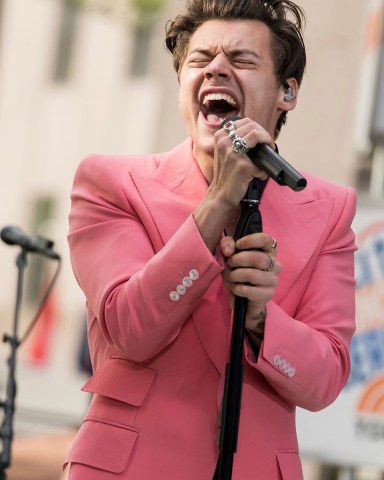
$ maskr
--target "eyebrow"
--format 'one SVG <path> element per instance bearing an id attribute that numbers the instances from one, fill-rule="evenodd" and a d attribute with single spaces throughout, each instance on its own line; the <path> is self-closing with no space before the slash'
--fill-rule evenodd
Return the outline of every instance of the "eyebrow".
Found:
<path id="1" fill-rule="evenodd" d="M 262 60 L 264 58 L 263 57 L 252 50 L 246 49 L 237 49 L 227 52 L 223 50 L 226 56 L 231 58 L 243 55 L 249 55 L 254 57 L 258 60 Z M 212 56 L 211 50 L 208 48 L 194 48 L 187 54 L 190 55 L 196 53 L 203 54 L 208 56 Z"/>
<path id="2" fill-rule="evenodd" d="M 243 48 L 245 49 L 236 49 L 228 52 L 228 54 L 224 49 L 224 53 L 229 57 L 234 57 L 244 55 L 249 55 L 254 57 L 258 60 L 262 60 L 264 58 L 263 57 L 255 52 L 255 51 L 247 49 Z"/>

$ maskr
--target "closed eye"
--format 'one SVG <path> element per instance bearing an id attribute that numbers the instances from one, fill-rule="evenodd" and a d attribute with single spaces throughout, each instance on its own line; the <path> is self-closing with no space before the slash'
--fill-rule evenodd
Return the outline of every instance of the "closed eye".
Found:
<path id="1" fill-rule="evenodd" d="M 236 66 L 245 67 L 255 67 L 257 66 L 257 62 L 252 58 L 240 58 L 235 56 L 231 58 L 231 63 Z"/>
<path id="2" fill-rule="evenodd" d="M 193 67 L 194 66 L 199 67 L 203 67 L 207 66 L 210 62 L 210 60 L 208 59 L 193 59 L 188 61 L 188 65 Z"/>
<path id="3" fill-rule="evenodd" d="M 255 67 L 262 61 L 262 57 L 254 51 L 247 49 L 238 49 L 240 50 L 235 50 L 227 52 L 226 53 L 232 64 L 237 65 L 244 66 Z"/>
<path id="4" fill-rule="evenodd" d="M 245 60 L 236 60 L 232 62 L 236 65 L 247 66 L 255 66 L 255 63 L 251 61 Z"/>

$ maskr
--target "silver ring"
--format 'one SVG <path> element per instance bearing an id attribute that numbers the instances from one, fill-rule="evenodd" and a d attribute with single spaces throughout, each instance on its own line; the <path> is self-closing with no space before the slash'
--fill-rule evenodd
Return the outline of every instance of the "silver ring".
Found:
<path id="1" fill-rule="evenodd" d="M 273 270 L 275 265 L 275 261 L 274 261 L 273 257 L 268 256 L 270 259 L 270 263 L 268 267 L 264 269 L 263 270 L 267 272 L 271 271 Z"/>
<path id="2" fill-rule="evenodd" d="M 234 121 L 230 120 L 223 125 L 224 130 L 228 132 L 234 131 L 235 129 L 235 125 Z"/>
<path id="3" fill-rule="evenodd" d="M 237 137 L 233 139 L 232 147 L 235 152 L 238 153 L 247 153 L 249 150 L 249 148 L 243 138 L 237 135 Z"/>
<path id="4" fill-rule="evenodd" d="M 230 120 L 229 120 L 223 125 L 223 129 L 227 132 L 229 136 L 233 141 L 232 146 L 233 150 L 237 153 L 246 153 L 250 150 L 243 138 L 239 136 L 235 130 L 235 125 L 234 121 Z"/>

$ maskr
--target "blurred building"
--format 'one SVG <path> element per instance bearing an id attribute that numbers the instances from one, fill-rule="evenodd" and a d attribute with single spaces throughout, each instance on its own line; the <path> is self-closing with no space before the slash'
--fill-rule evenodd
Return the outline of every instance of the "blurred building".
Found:
<path id="1" fill-rule="evenodd" d="M 72 274 L 66 240 L 70 190 L 75 169 L 81 158 L 92 152 L 115 153 L 156 152 L 169 149 L 186 136 L 178 111 L 177 79 L 164 45 L 165 22 L 179 11 L 184 1 L 175 0 L 0 0 L 0 159 L 1 165 L 0 226 L 17 225 L 30 234 L 45 236 L 55 241 L 55 249 L 62 256 L 62 269 L 55 291 L 55 317 L 48 333 L 45 372 L 56 371 L 73 386 L 74 393 L 82 383 L 77 370 L 77 356 L 84 323 L 84 300 Z M 362 197 L 382 198 L 384 169 L 380 150 L 370 136 L 380 62 L 383 1 L 353 0 L 300 0 L 308 18 L 305 39 L 308 51 L 308 67 L 300 93 L 298 107 L 289 116 L 278 143 L 282 155 L 295 166 L 340 183 L 355 186 Z M 0 244 L 0 333 L 11 328 L 16 284 L 15 258 L 18 248 Z M 24 330 L 36 305 L 36 301 L 54 268 L 49 260 L 32 258 L 26 275 L 25 304 L 21 325 Z M 69 404 L 61 395 L 61 386 L 54 401 L 26 400 L 28 393 L 21 384 L 19 396 L 20 406 L 41 411 L 49 403 L 78 419 L 87 400 Z M 21 348 L 21 370 L 26 369 L 31 351 Z M 39 373 L 30 370 L 24 384 L 37 380 Z M 0 360 L 7 355 L 7 347 L 0 345 Z"/>

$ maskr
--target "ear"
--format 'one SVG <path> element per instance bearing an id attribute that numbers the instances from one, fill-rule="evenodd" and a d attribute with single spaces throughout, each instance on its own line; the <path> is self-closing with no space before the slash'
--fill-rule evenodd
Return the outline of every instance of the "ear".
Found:
<path id="1" fill-rule="evenodd" d="M 298 94 L 299 90 L 299 86 L 297 80 L 293 77 L 288 77 L 281 85 L 281 93 L 280 91 L 281 96 L 280 100 L 279 105 L 282 110 L 287 112 L 292 110 L 296 107 Z"/>

